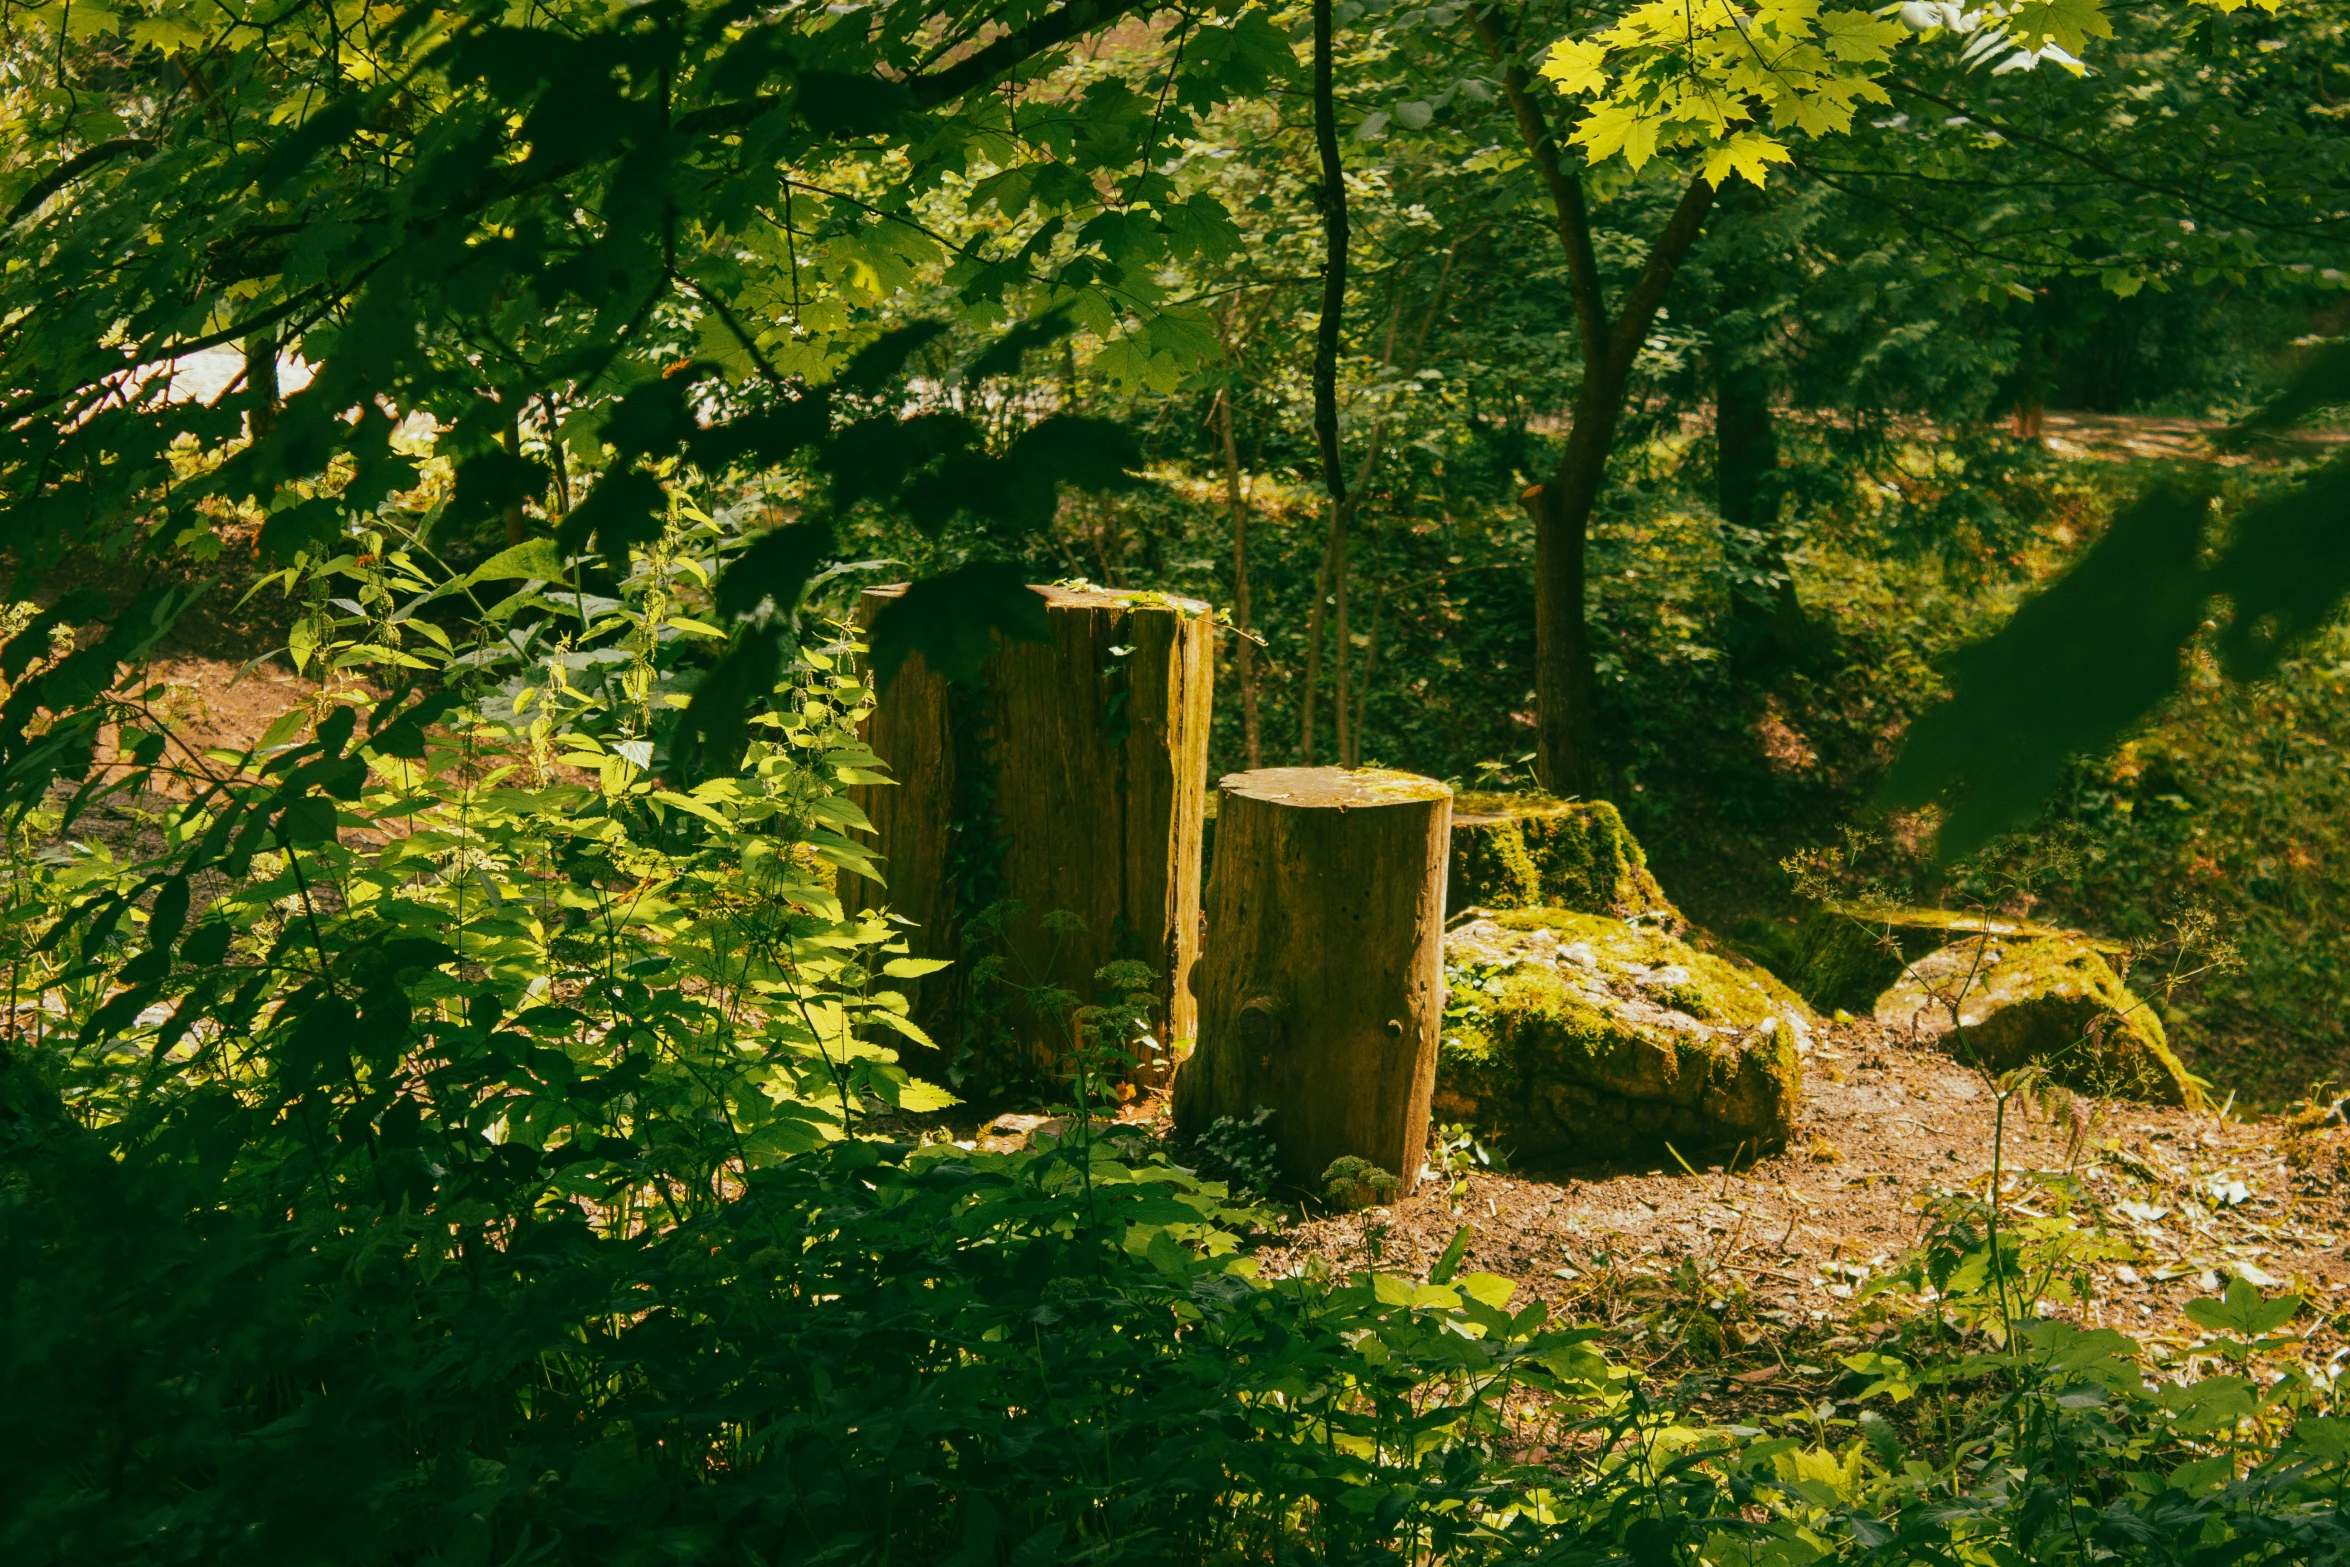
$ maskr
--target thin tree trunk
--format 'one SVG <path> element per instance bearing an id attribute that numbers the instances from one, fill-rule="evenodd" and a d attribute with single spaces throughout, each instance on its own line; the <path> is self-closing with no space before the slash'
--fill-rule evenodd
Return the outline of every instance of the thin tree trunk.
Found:
<path id="1" fill-rule="evenodd" d="M 1470 23 L 1489 54 L 1503 65 L 1503 87 L 1523 140 L 1553 204 L 1584 351 L 1584 369 L 1565 449 L 1552 475 L 1522 496 L 1536 526 L 1537 770 L 1544 787 L 1557 794 L 1592 793 L 1602 776 L 1596 749 L 1595 703 L 1586 617 L 1587 532 L 1638 353 L 1681 265 L 1703 230 L 1717 192 L 1702 177 L 1691 180 L 1618 311 L 1610 315 L 1599 278 L 1587 207 L 1578 175 L 1562 159 L 1540 104 L 1530 91 L 1532 79 L 1491 7 L 1471 10 Z"/>
<path id="2" fill-rule="evenodd" d="M 1381 615 L 1388 593 L 1383 589 L 1372 598 L 1355 718 L 1352 728 L 1357 753 L 1351 765 L 1360 766 L 1362 738 L 1366 728 L 1378 647 L 1378 638 Z M 1377 569 L 1378 533 L 1374 528 L 1372 549 L 1374 554 L 1373 571 Z"/>
<path id="3" fill-rule="evenodd" d="M 1350 692 L 1351 636 L 1349 617 L 1348 570 L 1351 545 L 1350 528 L 1352 508 L 1345 500 L 1332 502 L 1333 523 L 1329 546 L 1332 557 L 1332 603 L 1334 624 L 1333 737 L 1334 752 L 1342 766 L 1354 766 Z"/>
<path id="4" fill-rule="evenodd" d="M 1416 374 L 1424 358 L 1425 349 L 1464 236 L 1449 246 L 1412 340 L 1405 368 L 1407 375 Z M 1361 766 L 1362 732 L 1367 713 L 1379 601 L 1374 599 L 1372 627 L 1361 674 L 1361 686 L 1340 754 L 1341 766 Z M 1384 409 L 1373 419 L 1363 459 L 1356 473 L 1346 504 L 1350 524 L 1368 490 L 1383 453 L 1390 412 Z M 1396 343 L 1403 307 L 1399 297 L 1391 310 L 1382 362 L 1383 369 L 1394 367 Z M 1340 700 L 1343 707 L 1345 698 L 1342 684 Z"/>
<path id="5" fill-rule="evenodd" d="M 251 400 L 248 421 L 250 435 L 257 440 L 270 434 L 274 427 L 281 402 L 278 369 L 279 343 L 273 331 L 249 337 L 244 344 L 247 389 Z"/>
<path id="6" fill-rule="evenodd" d="M 542 394 L 540 400 L 554 482 L 555 515 L 549 521 L 559 521 L 571 510 L 571 492 L 566 455 L 554 404 L 548 395 Z"/>
<path id="7" fill-rule="evenodd" d="M 1234 429 L 1231 386 L 1230 382 L 1218 395 L 1217 412 L 1233 538 L 1233 621 L 1236 632 L 1235 663 L 1242 704 L 1244 736 L 1244 753 L 1251 771 L 1261 766 L 1261 739 L 1248 572 L 1248 515 Z"/>
<path id="8" fill-rule="evenodd" d="M 1320 679 L 1322 645 L 1332 587 L 1332 574 L 1341 524 L 1335 503 L 1329 505 L 1330 526 L 1326 535 L 1322 561 L 1317 573 L 1314 599 L 1309 611 L 1304 689 L 1301 705 L 1301 753 L 1304 765 L 1315 764 L 1316 736 L 1316 708 Z"/>
<path id="9" fill-rule="evenodd" d="M 1336 367 L 1346 295 L 1349 227 L 1335 116 L 1333 73 L 1333 0 L 1313 0 L 1313 105 L 1325 247 L 1322 295 L 1313 368 L 1314 427 L 1329 504 L 1330 528 L 1309 627 L 1307 692 L 1303 708 L 1303 756 L 1310 765 L 1314 749 L 1313 696 L 1318 683 L 1324 606 L 1334 601 L 1336 612 L 1336 744 L 1341 757 L 1346 752 L 1348 634 L 1345 590 L 1347 491 L 1339 447 L 1336 389 Z"/>

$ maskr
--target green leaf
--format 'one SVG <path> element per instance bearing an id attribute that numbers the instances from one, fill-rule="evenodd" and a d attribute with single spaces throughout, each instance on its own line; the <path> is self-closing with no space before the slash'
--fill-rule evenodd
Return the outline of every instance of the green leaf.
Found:
<path id="1" fill-rule="evenodd" d="M 314 848 L 335 839 L 337 828 L 337 809 L 332 799 L 311 795 L 294 801 L 285 808 L 277 826 L 287 842 L 296 848 Z"/>
<path id="2" fill-rule="evenodd" d="M 2197 1299 L 2184 1308 L 2189 1320 L 2211 1331 L 2230 1333 L 2246 1339 L 2260 1337 L 2292 1321 L 2303 1306 L 2299 1295 L 2288 1294 L 2264 1300 L 2257 1288 L 2240 1276 L 2231 1280 L 2222 1297 Z"/>
<path id="3" fill-rule="evenodd" d="M 821 519 L 778 527 L 763 535 L 729 566 L 717 582 L 713 597 L 720 612 L 737 617 L 748 615 L 769 598 L 786 615 L 796 611 L 810 581 L 835 551 L 835 534 L 831 522 Z"/>
<path id="4" fill-rule="evenodd" d="M 546 492 L 553 476 L 544 463 L 495 448 L 468 457 L 458 466 L 455 489 L 444 520 L 458 526 L 469 526 L 478 521 L 501 515 Z"/>
<path id="5" fill-rule="evenodd" d="M 920 1078 L 912 1078 L 899 1089 L 898 1108 L 911 1113 L 931 1113 L 946 1109 L 963 1102 L 960 1098 L 941 1086 Z"/>
<path id="6" fill-rule="evenodd" d="M 1445 1284 L 1452 1280 L 1464 1257 L 1475 1227 L 1464 1224 L 1457 1228 L 1448 1245 L 1430 1269 L 1428 1277 L 1432 1284 Z"/>
<path id="7" fill-rule="evenodd" d="M 518 579 L 560 583 L 566 580 L 566 563 L 554 540 L 541 535 L 497 552 L 460 580 L 465 585 L 483 582 Z"/>
<path id="8" fill-rule="evenodd" d="M 585 501 L 564 518 L 556 537 L 557 549 L 564 554 L 579 554 L 593 537 L 596 548 L 609 560 L 621 560 L 629 548 L 649 542 L 659 534 L 668 501 L 660 482 L 648 472 L 626 467 L 600 479 Z"/>
<path id="9" fill-rule="evenodd" d="M 1927 804 L 1955 789 L 1957 798 L 1942 828 L 1938 852 L 1945 861 L 1962 855 L 2035 812 L 2072 757 L 2103 751 L 2178 683 L 2181 650 L 2204 613 L 2196 558 L 2209 505 L 2201 492 L 2174 488 L 2154 491 L 2116 519 L 2103 539 L 2057 584 L 2023 606 L 1999 633 L 1952 659 L 1954 697 L 1918 718 L 1882 790 L 1887 801 L 1912 806 Z"/>
<path id="10" fill-rule="evenodd" d="M 1458 1287 L 1472 1299 L 1496 1310 L 1504 1309 L 1517 1288 L 1515 1282 L 1505 1277 L 1488 1272 L 1476 1272 L 1458 1278 Z"/>

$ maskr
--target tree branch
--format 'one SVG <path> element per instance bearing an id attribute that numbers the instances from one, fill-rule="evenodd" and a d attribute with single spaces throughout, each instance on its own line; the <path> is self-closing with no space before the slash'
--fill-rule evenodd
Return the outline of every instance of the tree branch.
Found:
<path id="1" fill-rule="evenodd" d="M 118 138 L 95 145 L 72 157 L 35 183 L 11 208 L 0 227 L 10 227 L 33 211 L 69 182 L 127 152 L 143 155 L 154 150 L 155 142 L 140 138 Z"/>
<path id="2" fill-rule="evenodd" d="M 2281 233 L 2308 236 L 2313 231 L 2349 220 L 2341 217 L 2321 218 L 2299 223 L 2280 222 L 2250 214 L 2126 172 L 2062 142 L 2024 130 L 1898 78 L 1887 78 L 1886 84 L 1897 91 L 1944 108 L 2003 137 L 2035 147 L 2078 164 L 2116 183 L 2213 213 L 2248 226 Z"/>
<path id="3" fill-rule="evenodd" d="M 1147 0 L 1074 0 L 1024 26 L 1003 34 L 949 67 L 911 79 L 908 85 L 918 105 L 931 108 L 958 97 L 1011 70 L 1036 55 L 1120 19 L 1128 13 L 1145 6 Z"/>
<path id="4" fill-rule="evenodd" d="M 1335 122 L 1332 0 L 1315 0 L 1313 11 L 1313 100 L 1315 136 L 1321 179 L 1320 204 L 1324 221 L 1325 253 L 1313 369 L 1313 423 L 1327 491 L 1335 505 L 1343 506 L 1347 494 L 1338 440 L 1335 376 L 1346 293 L 1349 234 L 1346 196 Z"/>
<path id="5" fill-rule="evenodd" d="M 1714 185 L 1700 176 L 1692 178 L 1676 208 L 1652 248 L 1613 325 L 1609 350 L 1609 362 L 1627 371 L 1645 339 L 1649 326 L 1676 277 L 1679 268 L 1703 231 L 1717 193 Z"/>

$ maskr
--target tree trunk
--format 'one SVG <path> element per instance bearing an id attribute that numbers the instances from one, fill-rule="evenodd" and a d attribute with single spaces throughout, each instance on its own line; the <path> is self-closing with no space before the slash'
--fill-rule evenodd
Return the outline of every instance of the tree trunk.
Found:
<path id="1" fill-rule="evenodd" d="M 1330 1162 L 1349 1155 L 1376 1163 L 1412 1190 L 1425 1153 L 1442 1006 L 1441 939 L 1451 793 L 1444 784 L 1404 773 L 1323 769 L 1267 769 L 1221 780 L 1215 874 L 1208 893 L 1210 939 L 1194 978 L 1200 1004 L 1199 1047 L 1175 1078 L 1174 1111 L 1177 1126 L 1196 1134 L 1220 1117 L 1248 1118 L 1260 1106 L 1271 1108 L 1282 1176 L 1317 1195 Z"/>
<path id="2" fill-rule="evenodd" d="M 1312 371 L 1313 425 L 1329 508 L 1329 530 L 1308 629 L 1306 688 L 1301 710 L 1302 760 L 1311 765 L 1315 747 L 1314 720 L 1326 602 L 1335 602 L 1336 628 L 1333 646 L 1335 677 L 1335 755 L 1343 762 L 1347 756 L 1349 635 L 1346 586 L 1348 505 L 1339 444 L 1336 373 L 1346 295 L 1350 230 L 1334 103 L 1334 0 L 1313 0 L 1310 17 L 1313 37 L 1312 100 L 1320 182 L 1318 196 L 1324 231 L 1322 287 Z"/>
<path id="3" fill-rule="evenodd" d="M 1551 200 L 1575 304 L 1585 367 L 1566 448 L 1552 477 L 1524 497 L 1536 524 L 1537 768 L 1543 785 L 1557 795 L 1591 792 L 1599 781 L 1590 651 L 1584 620 L 1587 529 L 1638 353 L 1682 263 L 1703 230 L 1717 190 L 1701 177 L 1690 181 L 1618 309 L 1611 315 L 1602 288 L 1584 193 L 1576 167 L 1562 159 L 1524 57 L 1493 6 L 1478 5 L 1467 16 L 1487 52 L 1503 66 L 1503 87 L 1524 144 Z"/>
<path id="4" fill-rule="evenodd" d="M 1602 776 L 1597 757 L 1596 710 L 1585 610 L 1587 533 L 1639 353 L 1683 260 L 1702 233 L 1717 192 L 1700 177 L 1690 182 L 1607 330 L 1605 351 L 1585 368 L 1566 445 L 1552 478 L 1540 487 L 1533 508 L 1537 529 L 1537 628 L 1538 768 L 1545 787 L 1555 794 L 1595 793 Z"/>
<path id="5" fill-rule="evenodd" d="M 257 441 L 273 432 L 281 405 L 279 371 L 279 343 L 274 331 L 257 334 L 245 340 L 243 346 L 250 411 L 248 415 L 249 434 Z"/>
<path id="6" fill-rule="evenodd" d="M 951 688 L 916 657 L 905 666 L 867 726 L 867 739 L 898 783 L 855 790 L 887 864 L 887 892 L 861 881 L 843 890 L 851 907 L 887 907 L 917 923 L 908 940 L 916 956 L 956 960 L 956 968 L 921 984 L 916 1015 L 963 1065 L 963 1079 L 1054 1069 L 1073 1044 L 1073 1008 L 1100 1000 L 1097 972 L 1112 961 L 1139 960 L 1152 970 L 1153 1036 L 1165 1048 L 1196 1033 L 1188 973 L 1198 953 L 1200 856 L 1212 690 L 1213 626 L 1206 604 L 1152 595 L 1037 588 L 1047 599 L 1051 641 L 999 646 L 979 688 Z M 858 607 L 864 623 L 903 586 L 869 589 Z M 994 977 L 976 974 L 981 956 L 1001 958 Z M 990 1023 L 982 1038 L 966 1025 L 976 1016 Z"/>

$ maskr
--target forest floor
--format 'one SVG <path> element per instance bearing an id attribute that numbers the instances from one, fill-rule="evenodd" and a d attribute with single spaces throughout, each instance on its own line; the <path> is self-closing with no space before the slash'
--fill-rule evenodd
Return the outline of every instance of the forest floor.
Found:
<path id="1" fill-rule="evenodd" d="M 1989 1194 L 1998 1103 L 1985 1078 L 1934 1049 L 1910 1046 L 1873 1022 L 1824 1023 L 1807 1064 L 1806 1111 L 1788 1150 L 1753 1165 L 1470 1174 L 1458 1194 L 1440 1177 L 1390 1207 L 1305 1220 L 1264 1246 L 1268 1274 L 1326 1262 L 1422 1274 L 1464 1224 L 1472 1230 L 1462 1266 L 1510 1277 L 1561 1320 L 1606 1325 L 1615 1355 L 1653 1377 L 1708 1376 L 1723 1410 L 1815 1405 L 1847 1379 L 1837 1360 L 1887 1332 L 1909 1304 L 1866 1288 L 1923 1240 L 1937 1198 Z M 2318 1127 L 2083 1098 L 2048 1107 L 2017 1097 L 2006 1106 L 2003 1192 L 2011 1224 L 2054 1215 L 2059 1191 L 2044 1177 L 2071 1174 L 2074 1218 L 2105 1254 L 2081 1265 L 2091 1284 L 2084 1301 L 2060 1314 L 2124 1332 L 2155 1351 L 2181 1352 L 2209 1338 L 2183 1318 L 2183 1307 L 2241 1275 L 2270 1293 L 2289 1288 L 2306 1300 L 2304 1360 L 2319 1367 L 2350 1360 L 2350 1141 L 2339 1114 Z M 1697 1313 L 1712 1314 L 1721 1332 L 1689 1329 Z"/>

